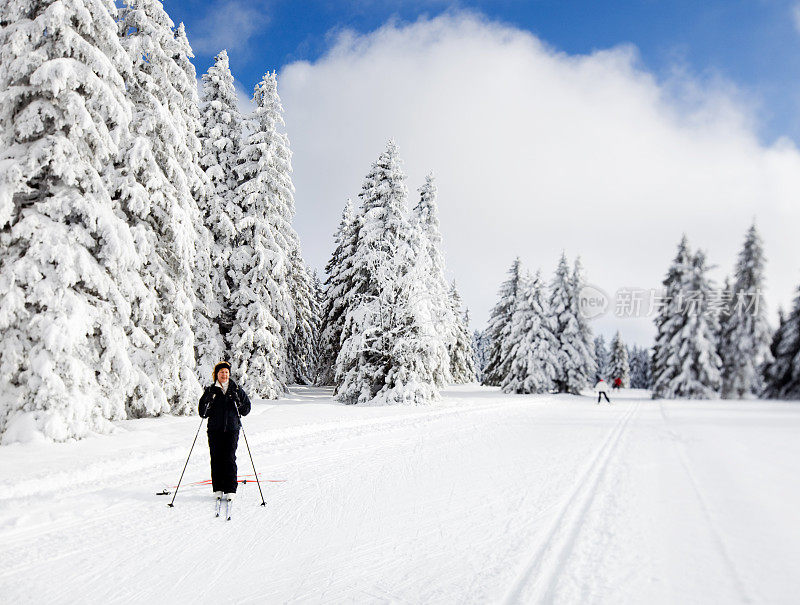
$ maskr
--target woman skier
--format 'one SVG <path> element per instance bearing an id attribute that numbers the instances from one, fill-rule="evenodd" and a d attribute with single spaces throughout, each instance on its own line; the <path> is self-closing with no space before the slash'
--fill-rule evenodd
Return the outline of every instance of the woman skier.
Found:
<path id="1" fill-rule="evenodd" d="M 600 404 L 602 398 L 604 397 L 609 404 L 611 403 L 608 397 L 607 392 L 607 384 L 601 377 L 595 386 L 595 390 L 598 395 L 597 404 Z"/>
<path id="2" fill-rule="evenodd" d="M 229 507 L 237 490 L 237 475 L 236 452 L 241 424 L 240 417 L 248 414 L 251 409 L 251 403 L 245 391 L 230 378 L 230 363 L 223 361 L 215 365 L 212 376 L 213 384 L 206 388 L 199 402 L 199 416 L 209 418 L 207 424 L 211 469 L 212 488 L 217 499 L 217 514 L 218 516 L 223 495 Z"/>

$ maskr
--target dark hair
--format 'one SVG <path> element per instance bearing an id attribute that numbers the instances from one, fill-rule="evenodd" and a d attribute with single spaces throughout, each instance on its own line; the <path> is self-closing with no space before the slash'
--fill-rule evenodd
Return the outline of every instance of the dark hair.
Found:
<path id="1" fill-rule="evenodd" d="M 212 374 L 212 382 L 217 382 L 217 375 L 219 370 L 224 368 L 230 371 L 231 367 L 230 363 L 226 361 L 221 361 L 215 365 Z"/>

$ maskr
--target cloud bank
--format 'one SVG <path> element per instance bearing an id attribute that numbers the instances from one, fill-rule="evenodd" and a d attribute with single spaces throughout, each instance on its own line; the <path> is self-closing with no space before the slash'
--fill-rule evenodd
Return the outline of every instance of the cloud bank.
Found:
<path id="1" fill-rule="evenodd" d="M 409 24 L 390 23 L 367 36 L 343 32 L 319 61 L 290 63 L 281 70 L 279 83 L 294 155 L 297 214 L 296 223 L 308 261 L 321 270 L 332 250 L 332 237 L 346 198 L 357 196 L 364 176 L 391 136 L 396 140 L 405 163 L 413 204 L 426 173 L 432 169 L 437 177 L 442 229 L 449 276 L 457 280 L 476 327 L 483 328 L 505 272 L 517 254 L 530 269 L 541 268 L 549 280 L 563 249 L 571 259 L 581 255 L 590 281 L 611 294 L 624 287 L 658 288 L 683 232 L 719 266 L 718 277 L 730 272 L 747 228 L 755 218 L 765 241 L 768 262 L 766 298 L 773 314 L 778 304 L 787 305 L 800 279 L 800 245 L 794 232 L 800 223 L 800 152 L 786 139 L 765 147 L 756 136 L 752 110 L 732 86 L 699 81 L 681 73 L 661 82 L 639 64 L 636 48 L 624 45 L 579 56 L 557 52 L 529 33 L 470 13 L 455 12 Z M 595 331 L 609 334 L 618 329 L 630 340 L 648 344 L 654 332 L 651 319 L 620 319 L 610 315 L 593 321 Z"/>

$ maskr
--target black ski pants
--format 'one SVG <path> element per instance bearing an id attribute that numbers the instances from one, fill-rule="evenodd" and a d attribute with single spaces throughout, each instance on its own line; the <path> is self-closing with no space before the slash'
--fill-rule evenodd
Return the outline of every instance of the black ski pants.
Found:
<path id="1" fill-rule="evenodd" d="M 239 431 L 222 431 L 208 430 L 208 437 L 210 456 L 212 485 L 213 491 L 221 491 L 225 493 L 235 493 L 237 489 L 237 474 L 236 453 L 238 442 Z"/>
<path id="2" fill-rule="evenodd" d="M 598 399 L 597 403 L 599 404 L 601 402 L 601 398 L 604 397 L 609 404 L 610 402 L 610 401 L 607 395 L 604 391 L 600 391 L 598 394 Z"/>

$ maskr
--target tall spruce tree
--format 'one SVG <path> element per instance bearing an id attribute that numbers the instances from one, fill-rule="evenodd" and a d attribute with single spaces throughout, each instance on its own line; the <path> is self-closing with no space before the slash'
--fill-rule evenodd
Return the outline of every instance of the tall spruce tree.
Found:
<path id="1" fill-rule="evenodd" d="M 488 351 L 484 372 L 483 384 L 491 386 L 500 386 L 509 372 L 511 360 L 503 357 L 504 341 L 510 334 L 518 292 L 523 275 L 520 260 L 518 256 L 513 262 L 508 272 L 508 279 L 501 284 L 499 292 L 500 299 L 491 312 L 488 326 L 483 335 L 487 339 Z"/>
<path id="2" fill-rule="evenodd" d="M 138 144 L 129 149 L 128 158 L 133 176 L 146 192 L 150 203 L 147 214 L 129 212 L 129 221 L 140 229 L 147 241 L 142 266 L 144 284 L 156 295 L 156 305 L 151 310 L 137 304 L 134 308 L 135 323 L 146 332 L 154 347 L 152 358 L 144 360 L 143 370 L 149 375 L 156 376 L 171 411 L 190 414 L 201 391 L 196 370 L 194 338 L 195 285 L 193 277 L 197 248 L 197 226 L 199 213 L 190 184 L 193 157 L 188 147 L 183 93 L 173 84 L 186 78 L 185 72 L 174 60 L 179 51 L 171 21 L 158 0 L 125 0 L 118 26 L 122 43 L 134 66 L 126 78 L 126 88 L 135 110 L 132 130 L 138 137 Z M 129 415 L 142 415 L 161 412 L 141 404 L 149 397 L 141 397 L 129 410 Z"/>
<path id="3" fill-rule="evenodd" d="M 202 145 L 200 141 L 201 119 L 196 70 L 191 60 L 194 56 L 186 34 L 184 24 L 180 23 L 174 32 L 175 41 L 173 58 L 180 71 L 176 72 L 173 82 L 174 89 L 181 95 L 182 102 L 172 105 L 177 114 L 177 119 L 185 138 L 183 145 L 186 151 L 178 156 L 196 207 L 193 211 L 194 228 L 196 233 L 196 242 L 193 275 L 195 297 L 194 312 L 194 325 L 197 371 L 201 381 L 207 380 L 214 365 L 223 358 L 225 347 L 219 330 L 220 302 L 213 289 L 213 276 L 215 271 L 211 256 L 214 243 L 211 233 L 207 227 L 205 219 L 213 189 L 210 179 L 201 166 Z"/>
<path id="4" fill-rule="evenodd" d="M 771 398 L 775 396 L 772 390 L 772 385 L 775 377 L 773 373 L 775 368 L 775 364 L 778 363 L 777 353 L 781 346 L 782 337 L 785 329 L 786 316 L 781 306 L 778 309 L 778 325 L 771 337 L 769 358 L 765 361 L 760 369 L 762 376 L 763 389 L 759 396 L 766 398 Z"/>
<path id="5" fill-rule="evenodd" d="M 721 321 L 720 354 L 723 361 L 722 376 L 722 397 L 727 398 L 754 397 L 763 390 L 760 369 L 769 360 L 771 335 L 766 316 L 766 308 L 762 296 L 764 284 L 764 257 L 761 239 L 754 224 L 749 229 L 735 269 L 734 280 L 731 290 L 731 304 Z"/>
<path id="6" fill-rule="evenodd" d="M 539 271 L 532 278 L 529 274 L 521 283 L 518 292 L 509 337 L 505 340 L 506 354 L 510 360 L 510 370 L 503 381 L 502 390 L 507 393 L 547 393 L 553 386 L 557 372 L 558 342 L 553 331 L 554 325 L 547 308 L 546 297 Z"/>
<path id="7" fill-rule="evenodd" d="M 295 214 L 294 187 L 292 180 L 291 150 L 288 136 L 282 130 L 285 126 L 283 109 L 277 88 L 277 75 L 272 71 L 263 78 L 261 94 L 264 111 L 261 121 L 264 137 L 270 148 L 270 156 L 268 168 L 273 208 L 270 214 L 276 238 L 286 257 L 284 272 L 285 278 L 276 278 L 276 282 L 287 284 L 281 289 L 284 311 L 274 313 L 280 324 L 285 345 L 283 354 L 285 379 L 290 382 L 308 382 L 307 360 L 312 344 L 313 308 L 311 278 L 303 259 L 299 238 L 292 225 Z"/>
<path id="8" fill-rule="evenodd" d="M 772 360 L 765 364 L 764 373 L 765 388 L 763 394 L 765 398 L 786 399 L 800 399 L 800 287 L 794 300 L 792 309 L 788 315 L 781 314 L 779 326 L 774 335 L 771 347 Z"/>
<path id="9" fill-rule="evenodd" d="M 314 385 L 319 384 L 319 380 L 321 368 L 321 361 L 323 353 L 321 336 L 322 312 L 324 304 L 324 294 L 322 284 L 316 270 L 309 268 L 313 300 L 312 346 L 309 359 L 307 360 L 307 364 L 309 375 L 309 381 L 305 384 Z"/>
<path id="10" fill-rule="evenodd" d="M 627 348 L 622 340 L 620 333 L 617 331 L 611 345 L 611 350 L 609 366 L 609 377 L 614 383 L 618 377 L 621 381 L 621 387 L 629 389 L 631 380 L 630 375 L 631 373 Z"/>
<path id="11" fill-rule="evenodd" d="M 427 238 L 417 222 L 409 219 L 406 223 L 405 245 L 401 246 L 397 260 L 395 289 L 392 294 L 389 317 L 391 352 L 391 365 L 387 373 L 384 387 L 376 400 L 383 403 L 402 403 L 425 404 L 438 400 L 440 396 L 438 389 L 444 387 L 450 379 L 449 365 L 451 358 L 439 327 L 439 304 L 428 288 L 425 278 L 432 270 L 430 263 L 425 262 L 425 253 L 428 245 Z"/>
<path id="12" fill-rule="evenodd" d="M 256 109 L 250 120 L 250 132 L 241 154 L 241 162 L 236 165 L 239 184 L 235 192 L 236 206 L 241 212 L 237 230 L 236 245 L 229 256 L 228 271 L 232 285 L 230 305 L 235 315 L 228 338 L 232 359 L 242 384 L 260 398 L 278 398 L 286 389 L 282 355 L 285 347 L 277 314 L 287 312 L 285 273 L 286 255 L 278 242 L 271 218 L 273 208 L 270 166 L 272 149 L 269 138 L 265 131 L 269 128 L 268 85 L 264 78 L 255 88 L 254 97 Z"/>
<path id="13" fill-rule="evenodd" d="M 488 343 L 483 331 L 478 330 L 474 330 L 472 336 L 472 347 L 476 373 L 476 379 L 482 383 L 485 377 L 484 372 L 488 357 Z"/>
<path id="14" fill-rule="evenodd" d="M 408 217 L 407 193 L 396 145 L 390 140 L 386 150 L 373 165 L 360 192 L 363 218 L 354 251 L 351 289 L 353 298 L 345 317 L 336 368 L 337 398 L 346 403 L 426 403 L 438 398 L 435 369 L 448 355 L 436 333 L 429 295 L 425 287 L 424 272 L 429 270 L 425 248 L 426 242 L 419 229 L 415 229 Z"/>
<path id="15" fill-rule="evenodd" d="M 319 308 L 311 270 L 304 263 L 302 267 L 305 274 L 294 280 L 296 289 L 293 293 L 296 306 L 296 327 L 290 338 L 288 345 L 288 355 L 289 377 L 292 382 L 305 385 L 314 384 L 317 364 L 316 353 L 319 325 Z"/>
<path id="16" fill-rule="evenodd" d="M 210 181 L 211 189 L 203 212 L 205 223 L 212 236 L 213 244 L 211 251 L 213 291 L 216 295 L 219 314 L 217 321 L 226 351 L 230 349 L 229 335 L 235 319 L 236 309 L 232 307 L 230 299 L 233 281 L 228 269 L 231 254 L 236 245 L 237 227 L 241 220 L 241 210 L 236 200 L 237 178 L 236 168 L 239 162 L 242 140 L 242 118 L 237 105 L 236 95 L 227 52 L 223 50 L 215 58 L 214 63 L 202 77 L 203 89 L 201 100 L 201 125 L 199 137 L 201 145 L 200 165 Z"/>
<path id="17" fill-rule="evenodd" d="M 347 311 L 352 305 L 358 292 L 358 288 L 354 280 L 354 263 L 357 240 L 361 224 L 361 217 L 354 207 L 352 201 L 348 199 L 343 212 L 341 221 L 334 237 L 335 247 L 331 257 L 326 266 L 326 279 L 321 313 L 319 370 L 317 384 L 324 385 L 335 385 L 336 362 L 341 346 L 341 336 Z"/>
<path id="18" fill-rule="evenodd" d="M 692 260 L 687 238 L 684 234 L 678 246 L 678 251 L 662 283 L 664 287 L 662 302 L 655 320 L 657 332 L 653 350 L 652 368 L 653 376 L 653 398 L 668 397 L 671 391 L 670 384 L 679 371 L 679 358 L 676 338 L 684 323 L 684 305 L 692 268 Z"/>
<path id="19" fill-rule="evenodd" d="M 550 311 L 554 320 L 554 329 L 558 343 L 556 389 L 560 392 L 579 394 L 581 389 L 585 388 L 597 370 L 589 346 L 591 336 L 579 311 L 577 296 L 580 274 L 578 269 L 571 276 L 566 257 L 563 253 L 551 284 Z"/>
<path id="20" fill-rule="evenodd" d="M 455 281 L 452 281 L 450 292 L 451 315 L 456 318 L 453 342 L 449 347 L 450 374 L 452 382 L 456 384 L 466 384 L 475 380 L 475 371 L 471 337 L 469 331 L 469 317 L 468 310 L 461 311 L 461 298 L 458 292 Z"/>
<path id="21" fill-rule="evenodd" d="M 129 292 L 146 292 L 138 277 L 140 262 L 133 233 L 122 216 L 119 192 L 126 187 L 119 166 L 123 150 L 127 147 L 133 109 L 125 94 L 125 78 L 133 67 L 117 36 L 114 3 L 97 0 L 75 0 L 69 3 L 42 0 L 35 2 L 7 2 L 0 4 L 0 158 L 0 326 L 0 429 L 5 443 L 29 437 L 35 431 L 59 441 L 113 428 L 109 421 L 123 418 L 139 377 L 130 356 L 132 327 Z"/>
<path id="22" fill-rule="evenodd" d="M 577 341 L 577 349 L 580 355 L 581 363 L 581 372 L 585 377 L 585 381 L 584 386 L 590 386 L 597 372 L 597 365 L 594 353 L 593 339 L 591 328 L 583 311 L 580 307 L 580 295 L 585 283 L 585 272 L 580 257 L 577 257 L 573 266 L 573 271 L 571 279 L 575 304 L 577 322 L 579 329 L 578 333 L 579 337 Z"/>
<path id="23" fill-rule="evenodd" d="M 609 363 L 609 352 L 605 342 L 603 335 L 598 335 L 594 341 L 594 346 L 595 358 L 597 366 L 597 379 L 602 378 L 607 380 L 610 376 L 608 371 Z"/>
<path id="24" fill-rule="evenodd" d="M 429 304 L 433 317 L 434 326 L 439 338 L 451 353 L 451 359 L 432 370 L 437 374 L 437 383 L 446 384 L 456 379 L 451 374 L 451 368 L 461 362 L 452 357 L 460 352 L 455 348 L 460 328 L 459 321 L 460 310 L 453 311 L 452 291 L 445 277 L 445 264 L 441 248 L 442 242 L 438 213 L 437 190 L 433 175 L 428 173 L 424 185 L 419 188 L 420 198 L 413 210 L 413 219 L 424 240 L 429 270 L 422 274 L 426 282 L 425 287 L 429 297 Z"/>
<path id="25" fill-rule="evenodd" d="M 671 342 L 671 355 L 666 361 L 666 367 L 672 370 L 670 374 L 662 373 L 656 384 L 658 391 L 653 394 L 665 398 L 709 399 L 717 396 L 721 387 L 721 360 L 717 353 L 715 336 L 718 331 L 716 315 L 708 310 L 713 286 L 707 275 L 708 270 L 704 253 L 698 252 L 689 259 L 688 275 L 683 288 L 678 292 L 679 298 L 684 304 L 675 308 L 676 315 L 670 320 L 675 332 Z"/>

